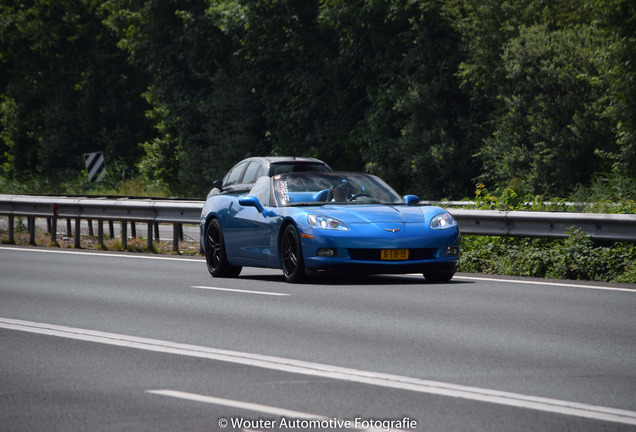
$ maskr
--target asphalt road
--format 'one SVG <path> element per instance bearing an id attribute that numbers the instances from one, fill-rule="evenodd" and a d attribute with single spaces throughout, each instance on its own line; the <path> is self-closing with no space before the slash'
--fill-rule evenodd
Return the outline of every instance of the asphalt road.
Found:
<path id="1" fill-rule="evenodd" d="M 308 430 L 509 431 L 635 431 L 636 419 L 636 286 L 459 275 L 447 284 L 429 284 L 420 276 L 319 278 L 302 285 L 285 284 L 280 271 L 246 268 L 238 279 L 211 279 L 202 258 L 174 257 L 2 246 L 0 250 L 0 431 L 229 431 Z"/>

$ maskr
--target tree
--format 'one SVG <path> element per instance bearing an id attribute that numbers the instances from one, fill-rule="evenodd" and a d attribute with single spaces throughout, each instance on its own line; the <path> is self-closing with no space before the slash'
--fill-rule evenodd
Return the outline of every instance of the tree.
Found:
<path id="1" fill-rule="evenodd" d="M 321 1 L 262 0 L 236 2 L 225 9 L 230 34 L 240 35 L 238 54 L 252 79 L 254 91 L 262 104 L 267 137 L 274 153 L 313 156 L 326 160 L 336 169 L 367 169 L 384 177 L 401 190 L 408 190 L 436 197 L 467 192 L 470 181 L 456 175 L 457 170 L 476 173 L 471 162 L 472 151 L 462 144 L 461 130 L 456 125 L 466 107 L 453 76 L 457 66 L 457 37 L 444 20 L 437 2 L 389 1 Z M 453 169 L 447 165 L 452 158 Z"/>
<path id="2" fill-rule="evenodd" d="M 594 154 L 598 148 L 609 149 L 613 140 L 611 126 L 603 114 L 604 108 L 603 97 L 607 90 L 601 78 L 603 65 L 598 63 L 604 56 L 604 40 L 588 26 L 579 26 L 551 32 L 545 24 L 519 28 L 520 34 L 506 45 L 502 58 L 506 73 L 505 94 L 501 94 L 503 113 L 495 122 L 496 128 L 492 136 L 487 138 L 480 154 L 484 162 L 484 170 L 480 178 L 487 183 L 501 185 L 518 184 L 526 192 L 565 196 L 578 184 L 586 183 L 594 173 L 609 168 Z"/>
<path id="3" fill-rule="evenodd" d="M 461 121 L 468 107 L 467 101 L 458 89 L 458 84 L 454 75 L 460 59 L 459 39 L 449 24 L 438 2 L 426 1 L 387 0 L 381 1 L 324 2 L 323 20 L 337 36 L 338 56 L 333 59 L 334 70 L 349 81 L 350 95 L 346 100 L 356 102 L 348 108 L 357 116 L 355 126 L 351 133 L 351 145 L 359 149 L 367 170 L 380 175 L 401 191 L 407 191 L 431 198 L 459 195 L 470 189 L 470 176 L 477 173 L 473 168 L 471 149 L 464 145 Z"/>
<path id="4" fill-rule="evenodd" d="M 233 59 L 235 49 L 233 35 L 223 32 L 219 25 L 224 19 L 216 8 L 208 8 L 208 3 L 202 0 L 180 0 L 169 2 L 158 0 L 111 0 L 110 4 L 114 12 L 108 23 L 121 32 L 120 46 L 128 51 L 131 63 L 137 68 L 146 72 L 151 78 L 145 97 L 153 108 L 147 115 L 156 128 L 156 137 L 144 143 L 145 154 L 139 165 L 146 179 L 167 182 L 175 193 L 191 196 L 205 196 L 213 181 L 238 160 L 254 152 L 269 152 L 268 148 L 262 149 L 262 125 L 258 101 L 251 92 L 252 82 L 240 66 L 242 59 Z"/>
<path id="5" fill-rule="evenodd" d="M 449 9 L 455 16 L 453 21 L 462 35 L 467 55 L 459 70 L 465 89 L 469 92 L 473 108 L 469 124 L 475 140 L 481 142 L 478 154 L 482 162 L 480 180 L 501 188 L 516 186 L 522 193 L 567 195 L 577 183 L 587 182 L 593 172 L 607 167 L 597 154 L 614 148 L 610 125 L 603 114 L 609 102 L 603 97 L 607 90 L 605 79 L 607 51 L 605 38 L 594 25 L 594 13 L 591 0 L 517 0 L 456 0 Z"/>
<path id="6" fill-rule="evenodd" d="M 149 130 L 143 116 L 145 106 L 139 95 L 143 86 L 143 77 L 127 64 L 126 57 L 116 46 L 115 36 L 102 25 L 103 11 L 100 2 L 88 0 L 35 0 L 28 2 L 17 2 L 10 0 L 0 6 L 1 85 L 0 136 L 4 150 L 0 157 L 5 177 L 21 177 L 35 175 L 61 176 L 61 172 L 84 170 L 82 153 L 100 150 L 105 152 L 108 160 L 120 159 L 132 165 L 141 153 L 137 144 L 148 135 Z"/>
<path id="7" fill-rule="evenodd" d="M 609 62 L 610 66 L 606 77 L 608 86 L 610 90 L 609 94 L 608 109 L 605 113 L 613 124 L 616 141 L 616 148 L 604 149 L 600 154 L 613 162 L 613 169 L 617 175 L 636 181 L 636 34 L 634 30 L 636 26 L 636 5 L 634 1 L 628 0 L 597 0 L 594 4 L 599 26 L 605 33 L 605 38 L 610 48 Z"/>
<path id="8" fill-rule="evenodd" d="M 358 169 L 362 166 L 361 155 L 352 144 L 350 135 L 355 126 L 360 111 L 351 97 L 350 72 L 345 72 L 337 66 L 338 53 L 330 23 L 324 21 L 320 1 L 276 0 L 240 1 L 240 8 L 231 11 L 232 33 L 240 38 L 236 54 L 244 60 L 242 64 L 250 77 L 254 92 L 263 107 L 262 116 L 266 128 L 265 137 L 271 145 L 273 153 L 281 155 L 312 156 L 327 160 L 336 169 Z"/>

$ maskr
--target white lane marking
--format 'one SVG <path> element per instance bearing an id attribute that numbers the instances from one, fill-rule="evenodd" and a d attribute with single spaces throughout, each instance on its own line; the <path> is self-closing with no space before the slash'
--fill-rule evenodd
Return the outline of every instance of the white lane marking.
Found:
<path id="1" fill-rule="evenodd" d="M 138 259 L 161 260 L 183 261 L 203 263 L 206 261 L 202 258 L 198 259 L 164 256 L 159 256 L 139 254 L 126 254 L 108 253 L 76 251 L 67 250 L 47 249 L 15 248 L 17 247 L 0 247 L 0 250 L 4 250 L 28 252 L 51 253 L 98 256 L 105 257 L 132 258 Z"/>
<path id="2" fill-rule="evenodd" d="M 193 401 L 206 403 L 236 408 L 278 416 L 306 419 L 326 419 L 327 417 L 301 412 L 263 405 L 252 403 L 231 400 L 185 392 L 170 390 L 146 390 L 147 393 L 155 394 L 177 398 Z"/>
<path id="3" fill-rule="evenodd" d="M 217 287 L 203 286 L 191 286 L 191 288 L 211 290 L 234 292 L 252 294 L 266 295 L 275 296 L 289 296 L 292 295 L 288 293 L 268 292 L 260 291 L 246 290 L 226 288 Z"/>
<path id="4" fill-rule="evenodd" d="M 349 428 L 355 421 L 341 419 L 333 417 L 329 417 L 308 413 L 270 406 L 209 396 L 186 392 L 171 390 L 147 390 L 146 393 L 165 396 L 192 401 L 246 410 L 276 416 L 294 419 L 316 420 L 322 422 L 326 422 L 329 428 L 340 427 L 344 427 Z M 236 428 L 243 427 L 239 419 L 235 419 L 228 422 L 228 426 Z M 400 429 L 383 428 L 382 431 L 389 432 L 391 431 L 400 432 Z M 353 428 L 365 431 L 380 431 L 380 429 L 369 429 Z M 407 416 L 404 421 L 410 420 Z"/>
<path id="5" fill-rule="evenodd" d="M 597 286 L 593 285 L 575 284 L 560 282 L 532 281 L 508 279 L 490 278 L 484 277 L 462 276 L 454 276 L 453 279 L 468 280 L 497 282 L 517 284 L 539 285 L 565 287 L 589 289 L 630 292 L 636 294 L 636 289 L 623 288 L 619 287 Z"/>
<path id="6" fill-rule="evenodd" d="M 347 381 L 396 389 L 458 398 L 586 418 L 632 425 L 636 425 L 636 411 L 625 410 L 507 392 L 376 372 L 360 370 L 304 361 L 283 358 L 172 342 L 42 323 L 5 318 L 0 318 L 0 328 L 15 330 L 60 337 L 164 353 L 168 353 L 233 363 L 323 378 Z"/>

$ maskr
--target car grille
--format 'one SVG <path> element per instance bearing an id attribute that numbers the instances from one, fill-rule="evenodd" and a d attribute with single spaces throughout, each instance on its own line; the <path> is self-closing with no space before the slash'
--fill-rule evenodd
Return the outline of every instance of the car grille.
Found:
<path id="1" fill-rule="evenodd" d="M 381 249 L 348 249 L 351 259 L 361 261 L 381 261 Z M 415 261 L 435 258 L 436 248 L 416 248 L 414 249 L 409 249 L 409 259 L 405 261 Z"/>

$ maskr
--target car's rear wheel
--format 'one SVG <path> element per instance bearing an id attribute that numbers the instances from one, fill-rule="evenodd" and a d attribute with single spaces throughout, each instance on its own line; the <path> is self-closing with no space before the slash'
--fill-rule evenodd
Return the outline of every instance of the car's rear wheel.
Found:
<path id="1" fill-rule="evenodd" d="M 227 258 L 221 225 L 218 220 L 214 219 L 209 222 L 206 230 L 205 243 L 205 251 L 207 266 L 210 273 L 213 277 L 237 277 L 240 273 L 243 267 L 230 265 Z"/>
<path id="2" fill-rule="evenodd" d="M 423 274 L 425 278 L 428 282 L 436 283 L 440 283 L 447 282 L 451 280 L 455 273 L 456 272 L 424 272 Z"/>
<path id="3" fill-rule="evenodd" d="M 285 229 L 282 236 L 281 246 L 280 250 L 283 273 L 286 281 L 292 283 L 297 283 L 302 281 L 305 276 L 305 270 L 300 239 L 298 232 L 294 225 L 289 224 Z"/>

